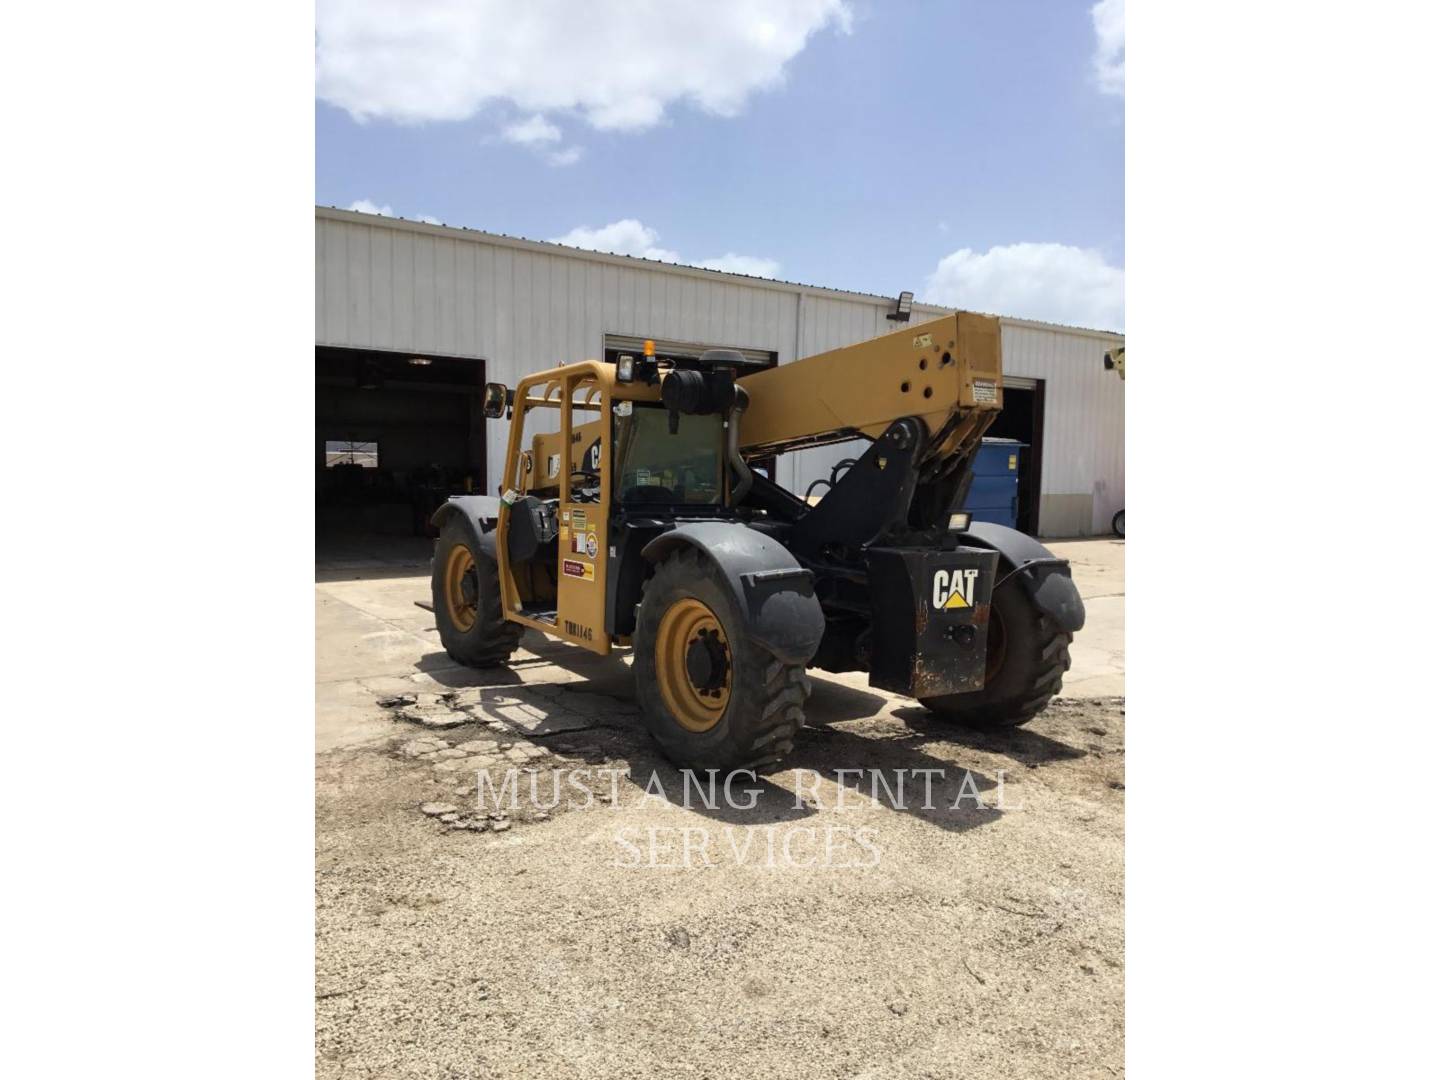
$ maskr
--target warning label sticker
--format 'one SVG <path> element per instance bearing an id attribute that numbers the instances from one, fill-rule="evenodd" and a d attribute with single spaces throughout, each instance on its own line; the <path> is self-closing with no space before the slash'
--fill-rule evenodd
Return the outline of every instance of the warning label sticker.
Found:
<path id="1" fill-rule="evenodd" d="M 587 581 L 594 581 L 594 564 L 578 560 L 562 559 L 562 571 L 565 576 Z"/>

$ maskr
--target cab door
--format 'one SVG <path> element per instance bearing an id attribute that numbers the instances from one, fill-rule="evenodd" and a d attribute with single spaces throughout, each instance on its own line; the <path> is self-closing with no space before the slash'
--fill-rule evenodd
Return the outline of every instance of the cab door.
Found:
<path id="1" fill-rule="evenodd" d="M 569 447 L 569 469 L 562 469 L 559 514 L 556 633 L 603 656 L 610 651 L 610 642 L 605 630 L 605 607 L 608 548 L 608 508 L 612 475 L 609 417 L 609 395 L 606 383 L 591 370 L 583 368 L 565 378 L 562 393 L 562 445 Z"/>

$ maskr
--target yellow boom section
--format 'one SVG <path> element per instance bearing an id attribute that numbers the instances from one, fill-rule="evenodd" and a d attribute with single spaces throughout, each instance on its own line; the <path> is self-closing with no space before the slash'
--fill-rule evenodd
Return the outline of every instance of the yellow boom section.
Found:
<path id="1" fill-rule="evenodd" d="M 740 425 L 740 449 L 749 458 L 847 440 L 859 436 L 878 437 L 895 419 L 915 415 L 924 421 L 931 437 L 925 458 L 954 453 L 975 443 L 1002 406 L 1000 326 L 995 317 L 960 312 L 744 377 L 740 384 L 750 399 Z"/>

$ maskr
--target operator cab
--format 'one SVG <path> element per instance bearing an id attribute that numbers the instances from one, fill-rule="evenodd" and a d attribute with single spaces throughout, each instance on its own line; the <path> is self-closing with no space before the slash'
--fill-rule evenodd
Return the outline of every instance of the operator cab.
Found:
<path id="1" fill-rule="evenodd" d="M 619 467 L 619 484 L 617 504 L 620 509 L 682 510 L 722 506 L 724 499 L 724 418 L 717 414 L 684 416 L 674 432 L 670 432 L 668 411 L 663 404 L 621 401 L 613 409 L 613 442 Z"/>
<path id="2" fill-rule="evenodd" d="M 513 393 L 498 384 L 485 390 L 485 414 L 498 419 L 511 409 L 519 437 L 513 448 L 503 492 L 510 511 L 502 537 L 507 608 L 518 616 L 588 642 L 627 636 L 633 627 L 633 607 L 648 566 L 639 553 L 646 542 L 684 520 L 728 518 L 727 414 L 736 397 L 733 369 L 716 365 L 719 354 L 696 361 L 659 361 L 648 355 L 617 368 L 613 382 L 591 363 L 561 368 L 525 382 Z"/>

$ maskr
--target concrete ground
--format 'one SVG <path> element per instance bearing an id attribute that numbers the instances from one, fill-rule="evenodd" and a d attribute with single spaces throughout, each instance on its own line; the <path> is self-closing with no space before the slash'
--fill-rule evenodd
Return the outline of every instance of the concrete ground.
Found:
<path id="1" fill-rule="evenodd" d="M 510 667 L 482 672 L 455 666 L 439 646 L 432 616 L 413 602 L 428 598 L 427 545 L 330 544 L 317 556 L 317 1066 L 320 1077 L 465 1077 L 560 1075 L 831 1076 L 1118 1076 L 1123 1069 L 1124 543 L 1093 539 L 1049 545 L 1070 560 L 1088 607 L 1062 697 L 1021 731 L 987 735 L 943 724 L 912 702 L 868 687 L 863 676 L 815 675 L 805 728 L 782 772 L 734 788 L 735 805 L 705 803 L 657 753 L 637 721 L 627 653 L 604 658 L 529 633 Z M 499 787 L 514 774 L 520 797 L 477 803 L 477 781 Z"/>

